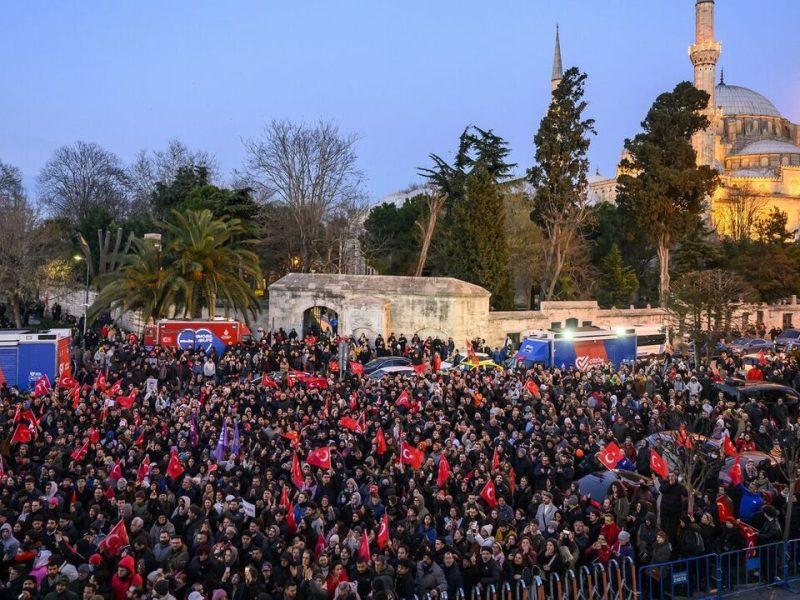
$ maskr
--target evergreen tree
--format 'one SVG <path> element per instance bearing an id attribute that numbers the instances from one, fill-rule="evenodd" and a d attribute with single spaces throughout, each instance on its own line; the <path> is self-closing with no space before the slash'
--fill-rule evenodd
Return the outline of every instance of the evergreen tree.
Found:
<path id="1" fill-rule="evenodd" d="M 599 296 L 600 305 L 607 306 L 624 307 L 628 305 L 632 296 L 638 289 L 639 283 L 634 269 L 624 263 L 623 258 L 618 246 L 614 242 L 609 252 L 602 261 Z"/>
<path id="2" fill-rule="evenodd" d="M 448 275 L 482 286 L 491 292 L 491 306 L 496 309 L 507 309 L 513 307 L 513 294 L 510 281 L 508 248 L 506 238 L 504 195 L 487 168 L 479 164 L 467 175 L 464 198 L 453 207 L 451 216 L 453 225 L 446 231 L 446 245 L 448 257 Z"/>
<path id="3" fill-rule="evenodd" d="M 705 207 L 705 199 L 711 194 L 718 182 L 718 176 L 711 167 L 696 165 L 696 153 L 692 146 L 692 136 L 706 128 L 709 120 L 703 114 L 709 98 L 707 93 L 696 88 L 689 82 L 681 82 L 670 92 L 661 94 L 655 101 L 642 124 L 643 132 L 625 141 L 625 148 L 630 155 L 619 164 L 624 173 L 619 177 L 617 203 L 626 219 L 638 226 L 656 246 L 659 259 L 659 303 L 666 307 L 670 286 L 669 263 L 671 249 L 693 230 Z"/>
<path id="4" fill-rule="evenodd" d="M 554 92 L 551 104 L 534 138 L 536 149 L 535 158 L 536 164 L 528 172 L 528 179 L 534 188 L 532 220 L 541 227 L 545 236 L 545 267 L 541 287 L 545 301 L 553 298 L 559 280 L 571 254 L 583 246 L 583 230 L 589 224 L 592 214 L 587 204 L 587 182 L 589 134 L 594 132 L 594 120 L 582 118 L 588 103 L 583 98 L 586 75 L 571 67 L 565 74 Z"/>
<path id="5" fill-rule="evenodd" d="M 465 129 L 459 140 L 459 147 L 452 165 L 439 156 L 430 155 L 435 165 L 431 168 L 420 169 L 420 173 L 429 180 L 438 192 L 446 195 L 447 199 L 437 226 L 440 233 L 433 243 L 429 268 L 438 275 L 456 277 L 487 288 L 492 294 L 492 307 L 497 308 L 509 308 L 513 306 L 513 296 L 510 280 L 506 224 L 505 197 L 502 185 L 515 165 L 506 161 L 510 151 L 506 142 L 490 130 L 483 130 L 473 126 Z"/>
<path id="6" fill-rule="evenodd" d="M 417 230 L 416 222 L 420 213 L 420 208 L 425 199 L 421 194 L 405 200 L 401 206 L 390 203 L 383 203 L 371 209 L 364 223 L 364 231 L 360 240 L 362 250 L 369 264 L 381 274 L 390 275 L 411 275 L 419 252 L 419 242 L 416 236 Z"/>

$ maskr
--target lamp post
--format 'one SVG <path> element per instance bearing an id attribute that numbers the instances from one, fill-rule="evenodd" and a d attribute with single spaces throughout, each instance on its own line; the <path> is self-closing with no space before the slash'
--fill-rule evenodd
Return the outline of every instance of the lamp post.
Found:
<path id="1" fill-rule="evenodd" d="M 89 293 L 89 280 L 90 276 L 89 269 L 89 265 L 88 261 L 85 261 L 84 257 L 76 254 L 73 258 L 77 263 L 83 260 L 86 264 L 86 271 L 85 286 L 83 324 L 82 346 L 84 350 L 86 347 L 87 320 Z"/>

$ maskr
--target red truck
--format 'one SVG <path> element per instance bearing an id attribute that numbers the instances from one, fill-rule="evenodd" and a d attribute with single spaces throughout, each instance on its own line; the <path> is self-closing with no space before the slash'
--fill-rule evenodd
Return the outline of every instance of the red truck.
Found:
<path id="1" fill-rule="evenodd" d="M 248 338 L 252 333 L 244 322 L 226 319 L 204 320 L 165 320 L 160 320 L 154 325 L 147 325 L 144 330 L 144 346 L 149 349 L 158 346 L 169 348 L 179 348 L 193 350 L 201 349 L 207 352 L 215 348 L 218 354 L 222 354 L 227 346 L 234 345 Z"/>

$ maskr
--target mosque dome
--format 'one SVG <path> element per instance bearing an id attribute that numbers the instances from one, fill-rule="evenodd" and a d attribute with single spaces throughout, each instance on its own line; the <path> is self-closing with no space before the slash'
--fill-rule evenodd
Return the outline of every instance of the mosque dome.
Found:
<path id="1" fill-rule="evenodd" d="M 778 140 L 761 140 L 748 144 L 733 154 L 741 156 L 752 155 L 788 154 L 800 154 L 800 147 L 789 142 Z"/>
<path id="2" fill-rule="evenodd" d="M 720 83 L 715 87 L 716 102 L 717 106 L 722 109 L 723 114 L 727 116 L 738 115 L 748 115 L 781 117 L 780 111 L 764 96 L 748 88 Z"/>

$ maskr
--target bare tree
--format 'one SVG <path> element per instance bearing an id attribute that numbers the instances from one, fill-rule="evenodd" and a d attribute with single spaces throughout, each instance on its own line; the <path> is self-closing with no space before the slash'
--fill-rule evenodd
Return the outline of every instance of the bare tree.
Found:
<path id="1" fill-rule="evenodd" d="M 721 208 L 718 224 L 722 234 L 736 242 L 743 241 L 751 238 L 755 234 L 757 222 L 761 219 L 768 202 L 764 197 L 757 195 L 750 187 L 732 186 Z"/>
<path id="2" fill-rule="evenodd" d="M 701 492 L 709 475 L 718 473 L 724 465 L 724 460 L 721 455 L 721 450 L 713 445 L 705 442 L 703 438 L 694 433 L 696 422 L 676 432 L 668 432 L 668 436 L 660 440 L 661 450 L 667 462 L 673 470 L 677 472 L 688 494 L 688 513 L 693 514 L 695 499 Z"/>
<path id="3" fill-rule="evenodd" d="M 102 207 L 109 211 L 112 216 L 118 217 L 126 214 L 128 206 L 128 178 L 119 158 L 114 154 L 96 144 L 79 141 L 72 145 L 59 148 L 45 165 L 39 175 L 37 182 L 42 204 L 47 207 L 52 215 L 64 218 L 75 223 L 86 217 L 93 208 Z"/>
<path id="4" fill-rule="evenodd" d="M 790 535 L 791 525 L 791 520 L 795 499 L 795 491 L 799 476 L 798 470 L 800 467 L 800 426 L 790 423 L 780 434 L 778 441 L 781 449 L 781 462 L 779 463 L 781 471 L 787 482 L 787 500 L 784 530 L 784 540 L 788 540 Z"/>
<path id="5" fill-rule="evenodd" d="M 356 136 L 343 135 L 333 123 L 319 123 L 313 126 L 285 121 L 273 121 L 265 127 L 262 137 L 243 141 L 247 154 L 246 175 L 253 187 L 271 202 L 284 206 L 288 210 L 275 213 L 288 215 L 290 220 L 281 224 L 275 233 L 291 239 L 298 252 L 294 267 L 305 272 L 323 265 L 328 270 L 332 263 L 329 256 L 330 224 L 344 213 L 348 214 L 347 221 L 353 221 L 365 204 L 362 186 L 363 174 L 358 168 L 355 148 Z"/>
<path id="6" fill-rule="evenodd" d="M 9 307 L 17 327 L 22 327 L 22 305 L 34 296 L 38 279 L 36 273 L 41 264 L 41 257 L 38 251 L 40 246 L 45 242 L 37 233 L 39 225 L 36 212 L 24 194 L 20 171 L 15 167 L 0 162 L 0 295 Z"/>
<path id="7" fill-rule="evenodd" d="M 172 139 L 164 150 L 157 150 L 153 151 L 141 150 L 127 172 L 132 198 L 132 210 L 136 212 L 145 212 L 149 210 L 152 195 L 158 182 L 168 183 L 174 180 L 179 169 L 191 167 L 203 167 L 208 171 L 210 180 L 214 180 L 218 176 L 219 168 L 213 155 L 205 151 L 199 150 L 191 150 L 183 143 L 176 139 Z"/>
<path id="8" fill-rule="evenodd" d="M 425 209 L 416 222 L 421 234 L 421 247 L 418 262 L 414 274 L 417 278 L 421 276 L 426 263 L 431 243 L 435 230 L 438 217 L 447 201 L 447 195 L 441 192 L 433 192 L 424 195 L 425 203 Z"/>

